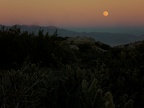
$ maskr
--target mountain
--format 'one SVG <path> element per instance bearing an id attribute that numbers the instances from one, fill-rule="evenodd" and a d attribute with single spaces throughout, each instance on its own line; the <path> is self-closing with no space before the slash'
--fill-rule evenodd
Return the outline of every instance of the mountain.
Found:
<path id="1" fill-rule="evenodd" d="M 125 44 L 131 43 L 137 41 L 144 40 L 144 35 L 137 36 L 133 34 L 116 33 L 104 32 L 77 32 L 64 29 L 59 28 L 57 27 L 51 26 L 47 26 L 43 27 L 45 26 L 29 25 L 16 25 L 21 28 L 22 31 L 34 32 L 36 35 L 40 29 L 43 29 L 44 31 L 44 33 L 49 32 L 50 35 L 54 33 L 56 29 L 58 31 L 58 35 L 64 37 L 73 37 L 82 36 L 91 37 L 95 39 L 96 41 L 100 41 L 111 46 L 115 46 Z M 10 26 L 5 26 L 8 27 L 12 27 Z M 0 26 L 2 26 L 1 24 Z"/>

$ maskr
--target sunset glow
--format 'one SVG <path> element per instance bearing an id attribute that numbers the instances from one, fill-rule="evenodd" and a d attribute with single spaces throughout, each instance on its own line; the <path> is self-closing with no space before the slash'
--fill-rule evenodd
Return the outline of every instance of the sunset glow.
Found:
<path id="1" fill-rule="evenodd" d="M 108 16 L 109 15 L 108 11 L 104 11 L 103 14 L 104 16 Z"/>
<path id="2" fill-rule="evenodd" d="M 74 1 L 66 0 L 1 0 L 0 7 L 0 24 L 10 25 L 17 24 L 26 24 L 30 25 L 32 24 L 39 25 L 43 25 L 45 26 L 50 25 L 64 27 L 89 27 L 102 26 L 100 27 L 107 26 L 143 26 L 144 24 L 144 11 L 143 13 L 144 7 L 144 0 L 72 0 Z M 106 18 L 105 19 L 102 13 L 106 10 L 112 14 L 108 17 Z"/>

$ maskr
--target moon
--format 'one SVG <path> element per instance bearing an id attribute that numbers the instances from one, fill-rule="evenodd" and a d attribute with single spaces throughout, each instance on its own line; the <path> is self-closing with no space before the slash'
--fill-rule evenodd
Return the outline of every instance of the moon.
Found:
<path id="1" fill-rule="evenodd" d="M 106 16 L 104 17 L 108 16 L 109 12 L 108 14 L 108 11 L 104 11 L 103 14 L 103 16 Z"/>

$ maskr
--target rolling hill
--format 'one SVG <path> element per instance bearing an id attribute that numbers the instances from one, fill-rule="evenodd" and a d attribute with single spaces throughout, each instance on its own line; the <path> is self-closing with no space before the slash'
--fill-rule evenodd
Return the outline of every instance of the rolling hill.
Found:
<path id="1" fill-rule="evenodd" d="M 104 32 L 79 32 L 71 31 L 66 29 L 62 29 L 57 27 L 51 26 L 47 26 L 43 27 L 45 26 L 29 25 L 16 25 L 21 28 L 22 31 L 34 32 L 36 35 L 40 29 L 43 29 L 44 31 L 44 33 L 49 32 L 50 35 L 54 33 L 56 29 L 58 31 L 58 35 L 64 37 L 73 37 L 82 36 L 91 37 L 95 39 L 97 41 L 98 41 L 102 42 L 111 46 L 123 45 L 124 44 L 132 43 L 132 42 L 144 40 L 144 35 L 137 36 L 133 34 L 116 33 Z M 11 26 L 7 26 L 5 27 L 9 27 Z M 1 25 L 0 25 L 1 27 L 3 26 Z"/>

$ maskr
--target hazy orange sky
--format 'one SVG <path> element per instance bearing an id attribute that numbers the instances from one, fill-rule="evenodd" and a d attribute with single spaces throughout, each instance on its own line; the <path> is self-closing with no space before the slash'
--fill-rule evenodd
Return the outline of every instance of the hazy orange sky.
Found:
<path id="1" fill-rule="evenodd" d="M 116 26 L 144 26 L 144 0 L 0 0 L 0 24 L 8 25 L 21 24 L 31 25 L 31 24 L 47 26 L 51 25 L 61 27 L 95 27 Z M 105 17 L 104 18 L 103 13 L 106 9 L 109 13 L 109 16 Z"/>

